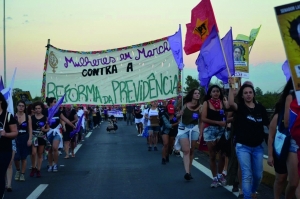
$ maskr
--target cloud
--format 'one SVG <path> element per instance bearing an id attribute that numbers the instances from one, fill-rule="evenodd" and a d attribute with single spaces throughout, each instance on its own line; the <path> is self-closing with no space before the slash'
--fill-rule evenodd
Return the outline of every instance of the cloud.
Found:
<path id="1" fill-rule="evenodd" d="M 25 14 L 24 13 L 23 17 L 27 17 L 29 15 Z"/>
<path id="2" fill-rule="evenodd" d="M 29 23 L 29 21 L 27 20 L 25 20 L 25 23 Z"/>
<path id="3" fill-rule="evenodd" d="M 12 17 L 7 17 L 6 20 L 12 20 Z"/>

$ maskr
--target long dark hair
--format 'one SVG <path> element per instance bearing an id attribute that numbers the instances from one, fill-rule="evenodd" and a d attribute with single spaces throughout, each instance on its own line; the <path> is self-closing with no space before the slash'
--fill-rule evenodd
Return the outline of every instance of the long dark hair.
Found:
<path id="1" fill-rule="evenodd" d="M 224 96 L 221 88 L 217 85 L 212 85 L 208 90 L 204 98 L 204 101 L 206 101 L 212 98 L 211 97 L 210 95 L 213 89 L 215 88 L 219 89 L 220 93 L 219 99 L 222 101 L 223 101 Z"/>
<path id="2" fill-rule="evenodd" d="M 294 88 L 293 83 L 291 77 L 287 82 L 280 95 L 280 97 L 278 101 L 275 106 L 275 108 L 274 115 L 279 113 L 284 109 L 285 105 L 286 98 L 289 94 L 293 94 L 294 96 Z"/>
<path id="3" fill-rule="evenodd" d="M 48 107 L 49 107 L 51 103 L 55 100 L 57 99 L 54 97 L 48 97 L 50 98 L 46 97 L 46 102 Z"/>
<path id="4" fill-rule="evenodd" d="M 243 93 L 244 89 L 248 87 L 252 89 L 254 95 L 253 100 L 254 103 L 256 103 L 255 96 L 256 95 L 255 92 L 254 87 L 252 85 L 248 84 L 243 84 L 239 90 L 237 96 L 238 103 L 243 103 L 244 101 L 243 97 Z"/>
<path id="5" fill-rule="evenodd" d="M 199 95 L 200 94 L 200 90 L 196 88 L 195 88 L 191 90 L 190 90 L 187 95 L 183 98 L 183 104 L 185 104 L 192 101 L 193 99 L 193 95 L 196 90 L 197 90 L 199 91 Z M 200 106 L 200 100 L 198 100 L 196 105 L 193 107 L 192 108 L 194 109 Z"/>
<path id="6" fill-rule="evenodd" d="M 0 100 L 2 103 L 1 102 L 1 106 L 3 113 L 5 113 L 6 115 L 8 104 L 3 94 L 0 92 Z"/>
<path id="7" fill-rule="evenodd" d="M 23 100 L 19 100 L 17 103 L 17 107 L 21 102 L 24 106 L 24 113 L 26 113 L 26 104 Z M 17 111 L 18 111 L 18 110 L 17 109 Z"/>

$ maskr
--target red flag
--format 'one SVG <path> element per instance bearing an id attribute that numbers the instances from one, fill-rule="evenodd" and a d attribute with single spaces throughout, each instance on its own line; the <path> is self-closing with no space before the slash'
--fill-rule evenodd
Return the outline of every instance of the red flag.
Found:
<path id="1" fill-rule="evenodd" d="M 218 32 L 217 24 L 215 18 L 212 6 L 210 0 L 202 0 L 197 6 L 192 9 L 191 19 L 191 23 L 186 24 L 187 29 L 185 43 L 184 50 L 187 55 L 197 52 L 199 52 L 203 43 L 209 34 L 214 24 L 217 31 Z"/>

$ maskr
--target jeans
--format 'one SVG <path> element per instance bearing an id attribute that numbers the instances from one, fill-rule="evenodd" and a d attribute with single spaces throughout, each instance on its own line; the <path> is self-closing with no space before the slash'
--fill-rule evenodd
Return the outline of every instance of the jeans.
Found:
<path id="1" fill-rule="evenodd" d="M 127 125 L 129 125 L 129 121 L 132 126 L 133 122 L 133 117 L 132 113 L 126 113 Z"/>
<path id="2" fill-rule="evenodd" d="M 4 194 L 5 190 L 5 185 L 6 173 L 7 169 L 12 157 L 12 151 L 8 152 L 0 152 L 0 198 L 2 198 Z"/>
<path id="3" fill-rule="evenodd" d="M 260 145 L 256 147 L 251 147 L 238 143 L 236 145 L 236 151 L 238 160 L 240 164 L 242 175 L 242 188 L 244 195 L 244 199 L 252 199 L 251 194 L 256 192 L 259 185 L 261 181 L 263 173 L 263 147 L 264 146 Z"/>

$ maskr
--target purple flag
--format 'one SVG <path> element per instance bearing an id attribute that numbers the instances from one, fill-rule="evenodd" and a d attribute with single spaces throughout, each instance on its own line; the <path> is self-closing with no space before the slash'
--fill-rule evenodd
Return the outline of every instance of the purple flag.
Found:
<path id="1" fill-rule="evenodd" d="M 183 61 L 183 56 L 182 39 L 181 31 L 181 27 L 179 24 L 179 30 L 173 35 L 168 37 L 168 41 L 174 58 L 177 64 L 179 70 L 182 70 L 184 66 Z"/>
<path id="2" fill-rule="evenodd" d="M 78 133 L 80 130 L 80 128 L 82 124 L 83 116 L 84 118 L 84 112 L 79 119 L 77 123 L 76 127 L 70 134 L 70 136 L 71 138 L 75 136 L 77 132 Z"/>
<path id="3" fill-rule="evenodd" d="M 51 124 L 51 120 L 55 114 L 59 109 L 60 105 L 62 104 L 64 100 L 65 94 L 57 101 L 57 103 L 55 105 L 48 109 L 48 117 L 47 121 L 50 126 Z"/>
<path id="4" fill-rule="evenodd" d="M 283 63 L 282 68 L 282 70 L 286 78 L 286 82 L 287 81 L 289 80 L 291 76 L 290 71 L 288 60 L 287 60 Z"/>
<path id="5" fill-rule="evenodd" d="M 196 61 L 196 65 L 198 66 L 199 78 L 202 87 L 204 85 L 207 91 L 210 81 L 212 77 L 227 68 L 226 67 L 226 66 L 220 40 L 216 29 L 214 25 L 211 31 L 207 38 L 204 42 L 201 48 L 200 53 Z"/>
<path id="6" fill-rule="evenodd" d="M 230 28 L 230 29 L 226 35 L 222 38 L 222 43 L 225 55 L 230 73 L 233 75 L 235 74 L 235 69 L 233 51 L 233 41 L 232 32 L 232 28 Z M 228 82 L 228 76 L 229 76 L 227 68 L 224 69 L 224 70 L 217 74 L 216 75 L 217 78 L 221 80 L 225 83 L 227 84 Z"/>
<path id="7" fill-rule="evenodd" d="M 4 88 L 4 84 L 2 78 L 2 77 L 1 75 L 0 84 L 0 93 Z"/>

